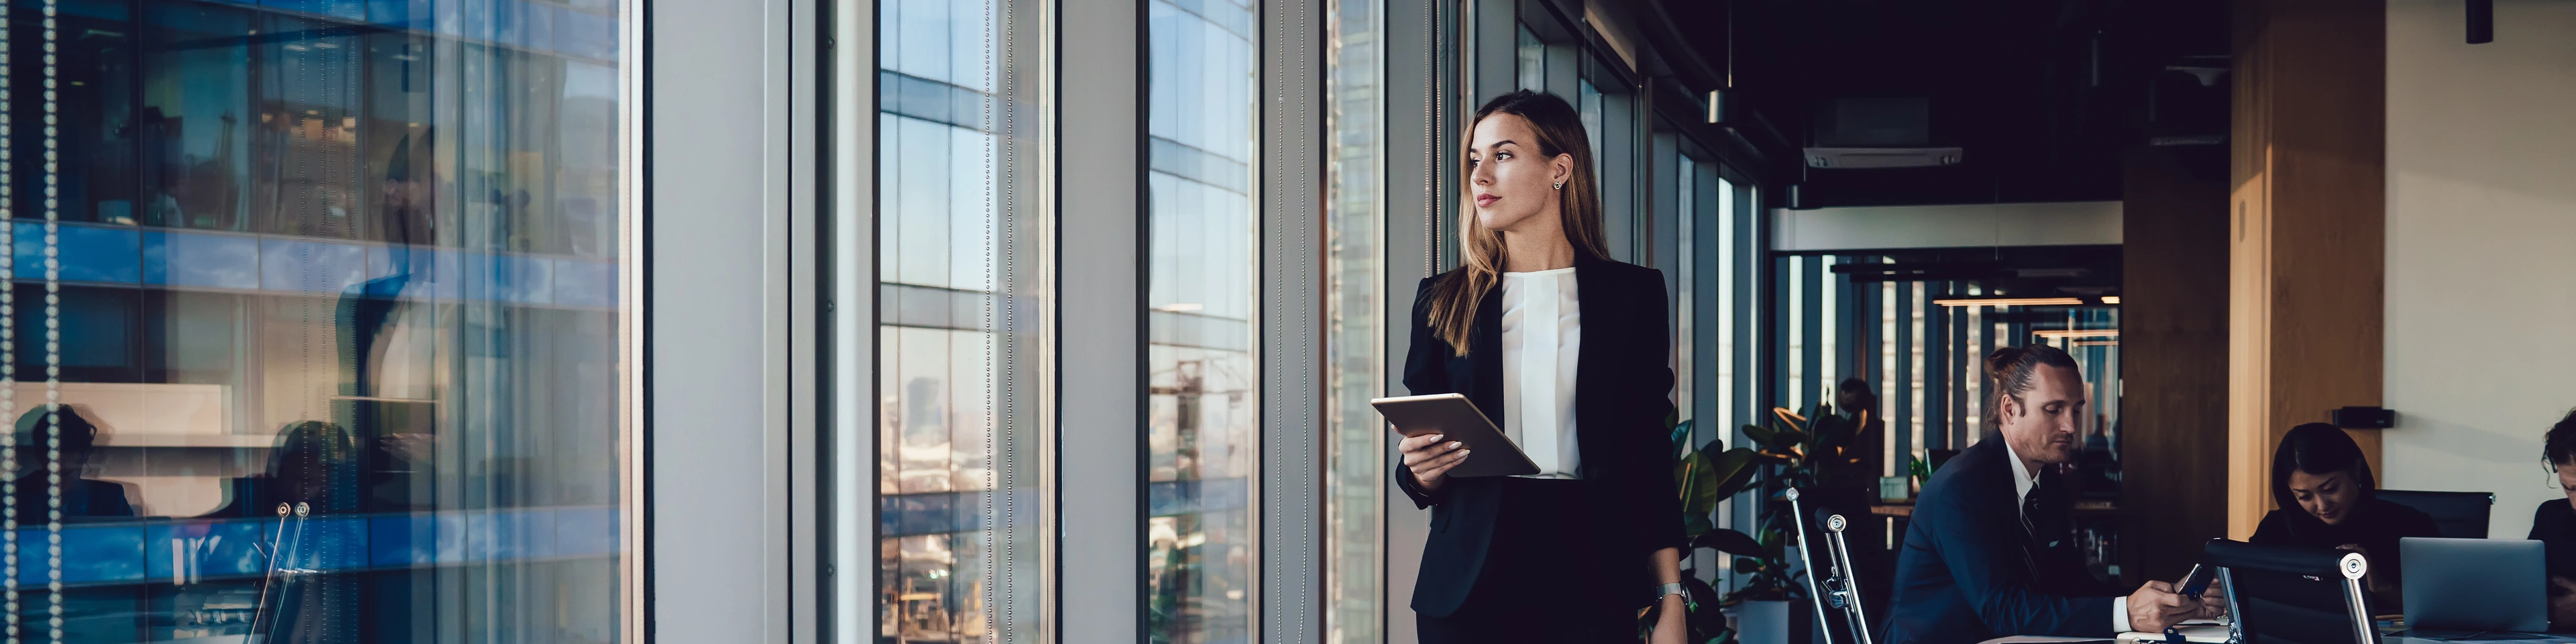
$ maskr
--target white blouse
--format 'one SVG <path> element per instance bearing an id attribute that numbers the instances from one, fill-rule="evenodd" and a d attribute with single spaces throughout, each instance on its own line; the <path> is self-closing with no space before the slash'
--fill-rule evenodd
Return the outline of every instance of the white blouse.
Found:
<path id="1" fill-rule="evenodd" d="M 1575 409 L 1576 366 L 1580 352 L 1580 311 L 1574 267 L 1540 271 L 1502 273 L 1502 332 L 1503 423 L 1509 436 L 1536 463 L 1541 472 L 1529 478 L 1577 478 L 1579 461 Z"/>

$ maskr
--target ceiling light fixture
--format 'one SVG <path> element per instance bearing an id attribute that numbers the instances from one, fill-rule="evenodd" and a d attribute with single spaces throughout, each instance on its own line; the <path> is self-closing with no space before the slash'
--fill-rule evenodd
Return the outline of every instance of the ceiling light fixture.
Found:
<path id="1" fill-rule="evenodd" d="M 2094 338 L 2117 337 L 2120 332 L 2116 329 L 2081 329 L 2077 330 L 2042 330 L 2032 331 L 2035 337 L 2054 339 L 2063 338 Z"/>
<path id="2" fill-rule="evenodd" d="M 2055 297 L 2053 298 L 1980 298 L 1940 299 L 1934 300 L 1934 304 L 1946 307 L 1981 306 L 2069 306 L 2085 304 L 2080 298 L 2066 297 Z"/>
<path id="3" fill-rule="evenodd" d="M 2100 299 L 2101 303 L 2107 305 L 2117 305 L 2122 303 L 2122 299 L 2121 296 L 2102 296 Z"/>

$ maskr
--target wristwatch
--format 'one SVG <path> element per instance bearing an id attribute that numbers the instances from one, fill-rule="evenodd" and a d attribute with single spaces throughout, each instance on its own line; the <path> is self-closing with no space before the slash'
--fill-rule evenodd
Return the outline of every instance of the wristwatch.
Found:
<path id="1" fill-rule="evenodd" d="M 1664 597 L 1674 595 L 1681 595 L 1686 604 L 1691 603 L 1693 600 L 1686 586 L 1680 583 L 1667 583 L 1656 586 L 1650 604 L 1659 604 Z"/>

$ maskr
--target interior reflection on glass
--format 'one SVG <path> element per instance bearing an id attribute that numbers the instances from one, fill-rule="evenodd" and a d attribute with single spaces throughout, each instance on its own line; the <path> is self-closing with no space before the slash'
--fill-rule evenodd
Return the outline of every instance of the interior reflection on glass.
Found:
<path id="1" fill-rule="evenodd" d="M 6 373 L 0 373 L 0 412 L 12 418 L 6 500 L 19 640 L 30 642 L 611 642 L 619 639 L 622 527 L 619 326 L 618 20 L 613 0 L 494 0 L 469 16 L 430 0 L 308 0 L 287 7 L 174 0 L 58 0 L 13 4 L 0 46 L 10 87 L 54 89 L 10 93 L 0 195 L 6 195 Z"/>

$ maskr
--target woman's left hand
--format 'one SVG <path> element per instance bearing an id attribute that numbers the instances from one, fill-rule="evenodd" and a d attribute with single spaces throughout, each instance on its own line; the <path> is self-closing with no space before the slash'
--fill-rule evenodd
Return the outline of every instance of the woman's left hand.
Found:
<path id="1" fill-rule="evenodd" d="M 1649 638 L 1650 644 L 1688 644 L 1687 606 L 1681 595 L 1668 595 L 1662 598 L 1657 623 Z"/>

